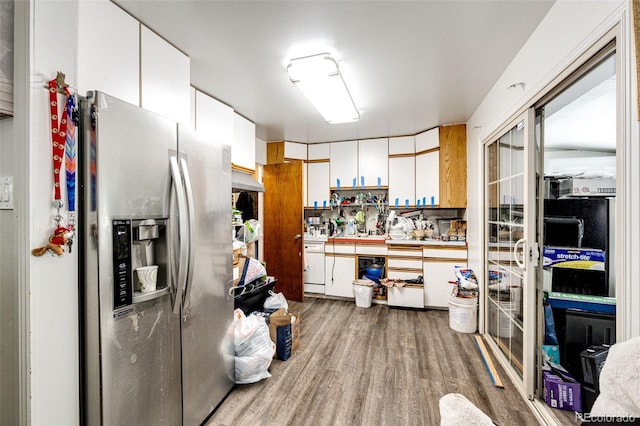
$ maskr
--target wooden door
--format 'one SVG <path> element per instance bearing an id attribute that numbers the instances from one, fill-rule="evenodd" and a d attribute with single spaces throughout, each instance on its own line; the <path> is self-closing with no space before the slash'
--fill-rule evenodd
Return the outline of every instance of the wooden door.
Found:
<path id="1" fill-rule="evenodd" d="M 264 258 L 268 274 L 275 277 L 277 281 L 275 292 L 282 292 L 287 299 L 302 302 L 303 298 L 303 266 L 302 261 L 303 235 L 303 161 L 287 163 L 264 165 L 263 181 L 265 186 L 264 203 Z"/>

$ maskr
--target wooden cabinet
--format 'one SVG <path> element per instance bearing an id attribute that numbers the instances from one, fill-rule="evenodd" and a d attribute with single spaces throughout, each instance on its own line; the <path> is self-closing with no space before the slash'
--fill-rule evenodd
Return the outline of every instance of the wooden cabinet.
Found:
<path id="1" fill-rule="evenodd" d="M 415 143 L 413 135 L 412 136 L 400 137 L 389 138 L 389 157 L 388 161 L 389 169 L 389 193 L 388 200 L 390 208 L 401 208 L 409 204 L 413 204 L 415 199 Z"/>
<path id="2" fill-rule="evenodd" d="M 449 281 L 455 281 L 455 271 L 454 266 L 467 266 L 467 252 L 466 247 L 453 247 L 433 246 L 423 248 L 423 265 L 424 287 L 424 299 L 426 307 L 447 308 L 449 296 L 452 290 L 452 286 Z"/>
<path id="3" fill-rule="evenodd" d="M 238 168 L 252 173 L 255 169 L 255 124 L 236 113 L 235 112 L 233 121 L 234 125 L 234 134 L 232 148 L 232 164 Z"/>
<path id="4" fill-rule="evenodd" d="M 345 142 L 334 142 L 330 144 L 330 187 L 339 187 L 343 189 L 349 189 L 360 186 L 357 181 L 358 171 L 358 141 L 347 141 Z"/>
<path id="5" fill-rule="evenodd" d="M 138 106 L 140 105 L 140 24 L 134 18 L 112 2 L 107 1 L 95 2 L 97 1 L 85 2 L 81 1 L 77 3 L 78 12 L 77 23 L 78 31 L 77 78 L 78 92 L 83 95 L 89 90 L 98 90 Z M 55 39 L 55 30 L 48 33 Z"/>
<path id="6" fill-rule="evenodd" d="M 353 281 L 356 275 L 356 267 L 355 244 L 331 244 L 329 243 L 325 245 L 325 295 L 352 298 L 354 298 Z"/>
<path id="7" fill-rule="evenodd" d="M 388 138 L 379 138 L 377 139 L 358 140 L 358 177 L 357 186 L 361 188 L 367 187 L 371 188 L 388 187 Z"/>
<path id="8" fill-rule="evenodd" d="M 190 124 L 190 61 L 189 57 L 177 49 L 145 26 L 141 26 L 140 48 L 141 72 L 140 70 L 141 97 L 140 101 L 143 108 L 150 110 L 184 124 Z"/>
<path id="9" fill-rule="evenodd" d="M 416 153 L 415 162 L 416 174 L 415 178 L 416 184 L 415 203 L 422 206 L 433 207 L 439 206 L 440 192 L 440 175 L 439 152 L 439 128 L 434 128 L 416 135 Z"/>
<path id="10" fill-rule="evenodd" d="M 466 208 L 467 204 L 467 161 L 466 124 L 458 124 L 460 125 L 441 126 L 439 130 L 440 149 L 439 156 L 440 180 L 440 207 L 447 208 Z"/>
<path id="11" fill-rule="evenodd" d="M 466 200 L 467 177 L 466 168 L 466 124 L 443 126 L 416 135 L 416 200 L 423 205 L 445 208 L 466 208 Z"/>

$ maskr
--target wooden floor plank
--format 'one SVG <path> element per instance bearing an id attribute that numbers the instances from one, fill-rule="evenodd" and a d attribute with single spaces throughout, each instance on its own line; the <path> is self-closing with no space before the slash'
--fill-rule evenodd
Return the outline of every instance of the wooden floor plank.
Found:
<path id="1" fill-rule="evenodd" d="M 270 368 L 272 377 L 251 385 L 236 385 L 206 424 L 211 426 L 276 425 L 388 425 L 392 426 L 419 425 L 438 425 L 440 421 L 438 402 L 448 392 L 460 392 L 501 425 L 538 425 L 536 419 L 508 379 L 504 389 L 493 387 L 472 335 L 450 330 L 447 311 L 429 310 L 425 311 L 397 309 L 375 304 L 370 308 L 357 308 L 354 303 L 320 298 L 306 298 L 304 303 L 289 302 L 289 310 L 301 312 L 300 348 L 288 361 L 274 360 Z M 495 367 L 499 375 L 505 376 L 499 364 Z"/>

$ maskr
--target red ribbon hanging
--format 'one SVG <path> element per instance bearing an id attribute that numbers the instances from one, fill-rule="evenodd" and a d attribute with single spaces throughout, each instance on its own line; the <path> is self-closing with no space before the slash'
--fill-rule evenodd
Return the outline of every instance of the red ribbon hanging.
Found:
<path id="1" fill-rule="evenodd" d="M 60 187 L 60 173 L 65 153 L 65 147 L 67 123 L 67 117 L 66 108 L 62 109 L 60 120 L 58 120 L 58 101 L 57 97 L 58 89 L 58 85 L 55 78 L 48 83 L 49 91 L 51 128 L 52 138 L 52 151 L 54 178 L 54 200 L 61 200 Z M 67 98 L 70 94 L 65 86 L 63 89 Z M 65 99 L 62 106 L 66 106 L 66 98 Z"/>

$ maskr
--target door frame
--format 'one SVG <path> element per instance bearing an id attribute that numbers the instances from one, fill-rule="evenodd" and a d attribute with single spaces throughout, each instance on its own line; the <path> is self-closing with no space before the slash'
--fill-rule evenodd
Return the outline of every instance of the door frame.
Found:
<path id="1" fill-rule="evenodd" d="M 534 108 L 527 108 L 493 133 L 483 143 L 483 203 L 482 210 L 484 219 L 482 270 L 482 276 L 488 269 L 488 234 L 489 230 L 486 212 L 489 202 L 489 192 L 486 187 L 488 174 L 487 151 L 488 146 L 495 142 L 522 122 L 524 126 L 524 162 L 523 166 L 524 186 L 524 203 L 523 207 L 524 227 L 524 235 L 523 258 L 525 267 L 522 271 L 523 329 L 523 340 L 522 344 L 523 356 L 522 362 L 523 366 L 522 378 L 514 370 L 506 356 L 492 338 L 489 333 L 488 302 L 486 298 L 488 291 L 488 282 L 484 279 L 481 294 L 486 295 L 480 298 L 480 311 L 481 333 L 509 377 L 524 398 L 530 399 L 534 398 L 536 382 L 535 355 L 537 321 L 536 316 L 536 271 L 539 259 L 539 245 L 537 239 L 536 189 L 538 184 L 535 171 L 535 112 Z M 515 256 L 515 246 L 514 251 L 509 254 Z"/>

